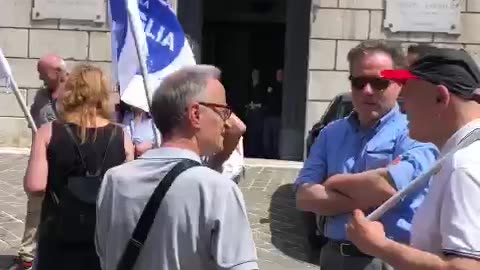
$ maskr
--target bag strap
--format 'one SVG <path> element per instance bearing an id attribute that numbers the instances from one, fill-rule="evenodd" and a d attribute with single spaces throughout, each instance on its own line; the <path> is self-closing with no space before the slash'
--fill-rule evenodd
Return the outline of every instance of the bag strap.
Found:
<path id="1" fill-rule="evenodd" d="M 114 126 L 111 133 L 105 150 L 101 165 L 97 168 L 97 170 L 95 174 L 95 176 L 99 176 L 103 170 L 105 161 L 108 153 L 108 151 L 118 129 L 117 126 Z M 87 172 L 88 174 L 88 169 Z"/>
<path id="2" fill-rule="evenodd" d="M 84 169 L 88 171 L 88 169 L 85 163 L 84 158 L 78 143 L 76 136 L 74 135 L 72 130 L 68 123 L 64 123 L 63 125 L 65 129 L 67 132 L 68 136 L 72 142 L 73 142 L 78 155 L 79 155 Z"/>
<path id="3" fill-rule="evenodd" d="M 74 136 L 73 132 L 70 126 L 66 123 L 63 124 L 66 130 L 68 135 L 75 146 L 75 148 L 77 152 L 80 157 L 82 164 L 85 170 L 87 175 L 90 175 L 83 155 L 77 140 L 76 136 Z M 112 142 L 116 132 L 117 128 L 115 127 L 114 126 L 110 135 L 102 161 L 101 165 L 98 167 L 94 175 L 95 176 L 99 176 L 101 172 L 103 169 L 106 158 L 111 142 Z"/>
<path id="4" fill-rule="evenodd" d="M 135 263 L 146 240 L 155 218 L 162 201 L 175 179 L 183 172 L 195 166 L 202 166 L 199 162 L 187 159 L 184 159 L 173 167 L 160 182 L 154 191 L 143 211 L 124 252 L 121 257 L 116 270 L 131 270 L 135 265 Z"/>
<path id="5" fill-rule="evenodd" d="M 82 164 L 85 170 L 87 175 L 89 175 L 89 172 L 84 160 L 82 153 L 79 146 L 76 138 L 73 134 L 73 132 L 68 124 L 64 123 L 63 126 L 64 126 L 66 130 L 68 135 L 74 144 L 76 149 L 81 159 Z M 99 176 L 103 169 L 104 163 L 106 159 L 111 142 L 112 142 L 117 129 L 116 125 L 112 130 L 103 158 L 101 165 L 97 170 L 95 174 L 95 176 Z M 55 188 L 52 184 L 52 186 L 49 193 L 54 204 L 58 206 L 60 203 L 60 199 L 56 192 L 54 190 Z"/>

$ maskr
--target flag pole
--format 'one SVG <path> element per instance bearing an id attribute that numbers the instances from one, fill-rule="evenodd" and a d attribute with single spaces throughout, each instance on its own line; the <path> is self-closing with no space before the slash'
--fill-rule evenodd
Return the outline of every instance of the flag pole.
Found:
<path id="1" fill-rule="evenodd" d="M 140 46 L 140 41 L 139 43 L 140 37 L 139 32 L 134 22 L 132 13 L 129 7 L 130 0 L 124 0 L 126 5 L 127 15 L 131 31 L 132 31 L 134 42 L 137 54 L 144 85 L 145 94 L 152 119 L 153 120 L 153 116 L 151 113 L 152 111 L 151 98 L 149 93 L 153 93 L 150 88 L 148 81 L 148 71 L 146 63 L 146 55 L 142 53 Z M 154 136 L 155 147 L 159 147 L 159 140 L 157 132 L 154 122 L 152 120 L 152 128 Z"/>
<path id="2" fill-rule="evenodd" d="M 19 91 L 18 86 L 15 81 L 11 77 L 10 82 L 12 85 L 12 90 L 17 100 L 20 105 L 23 112 L 34 134 L 38 131 L 37 127 L 32 117 L 24 100 Z"/>
<path id="3" fill-rule="evenodd" d="M 11 88 L 11 89 L 15 96 L 23 112 L 25 117 L 31 128 L 34 134 L 37 132 L 37 127 L 23 98 L 21 94 L 20 93 L 18 86 L 14 79 L 9 65 L 8 62 L 4 56 L 4 55 L 0 48 L 0 62 L 1 66 L 0 69 L 2 69 L 5 73 L 7 81 L 7 88 Z"/>
<path id="4" fill-rule="evenodd" d="M 448 159 L 452 156 L 458 151 L 466 147 L 479 140 L 480 140 L 480 129 L 475 129 L 469 133 L 463 138 L 459 144 L 436 161 L 430 169 L 417 177 L 408 185 L 402 190 L 398 192 L 391 197 L 366 217 L 371 221 L 375 221 L 378 220 L 388 211 L 397 205 L 403 199 L 407 196 L 418 190 L 422 187 L 426 185 L 431 178 L 433 176 L 441 170 L 443 162 Z"/>

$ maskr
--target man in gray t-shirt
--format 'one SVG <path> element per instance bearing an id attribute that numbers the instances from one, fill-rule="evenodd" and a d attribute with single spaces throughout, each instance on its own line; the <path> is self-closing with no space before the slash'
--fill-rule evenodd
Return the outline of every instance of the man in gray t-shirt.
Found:
<path id="1" fill-rule="evenodd" d="M 103 180 L 97 203 L 96 245 L 101 264 L 102 270 L 115 270 L 144 208 L 152 193 L 169 170 L 181 160 L 188 159 L 200 162 L 200 156 L 209 156 L 222 150 L 226 124 L 232 113 L 231 109 L 226 105 L 225 90 L 219 80 L 220 71 L 215 67 L 198 65 L 181 69 L 166 77 L 153 96 L 152 114 L 161 133 L 163 141 L 161 147 L 148 151 L 138 159 L 111 169 L 106 174 Z M 245 270 L 258 269 L 256 251 L 242 194 L 237 185 L 222 174 L 205 166 L 198 166 L 185 171 L 178 176 L 166 194 L 158 210 L 150 231 L 134 267 L 135 270 L 185 270 L 222 269 Z"/>
<path id="2" fill-rule="evenodd" d="M 30 108 L 30 112 L 35 123 L 38 128 L 44 124 L 52 121 L 57 119 L 55 106 L 55 102 L 52 98 L 51 92 L 53 92 L 47 88 L 43 88 L 38 90 L 34 98 L 34 100 Z"/>
<path id="3" fill-rule="evenodd" d="M 44 83 L 44 88 L 37 91 L 30 109 L 31 114 L 36 126 L 39 127 L 44 124 L 52 121 L 56 119 L 55 101 L 60 94 L 67 77 L 66 65 L 63 59 L 59 56 L 50 54 L 43 57 L 39 60 L 37 67 L 39 77 Z M 19 254 L 19 264 L 18 269 L 31 269 L 36 249 L 36 233 L 40 220 L 41 205 L 43 198 L 42 196 L 27 194 L 28 198 L 27 205 L 27 210 L 24 234 L 20 245 Z"/>

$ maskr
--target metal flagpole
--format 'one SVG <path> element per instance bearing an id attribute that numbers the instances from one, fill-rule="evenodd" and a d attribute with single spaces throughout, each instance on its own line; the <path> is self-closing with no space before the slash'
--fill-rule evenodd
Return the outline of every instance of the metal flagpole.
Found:
<path id="1" fill-rule="evenodd" d="M 152 111 L 151 102 L 151 98 L 149 93 L 153 93 L 150 88 L 150 86 L 148 83 L 148 71 L 146 63 L 146 55 L 142 53 L 140 46 L 140 35 L 135 23 L 133 17 L 132 13 L 129 7 L 130 0 L 125 0 L 125 2 L 130 28 L 133 34 L 134 42 L 138 58 L 140 64 L 140 68 L 142 75 L 145 93 L 145 94 L 149 108 L 150 114 Z M 155 143 L 155 147 L 159 147 L 159 140 L 155 125 L 152 120 L 152 128 L 154 136 Z M 153 114 L 151 116 L 153 120 Z"/>
<path id="2" fill-rule="evenodd" d="M 373 221 L 377 220 L 384 214 L 389 210 L 395 206 L 404 198 L 408 195 L 417 190 L 428 182 L 431 177 L 440 171 L 442 164 L 446 159 L 450 158 L 453 154 L 459 150 L 468 146 L 474 142 L 480 140 L 480 129 L 475 129 L 466 136 L 464 138 L 456 147 L 435 162 L 435 164 L 426 172 L 419 176 L 415 179 L 406 187 L 402 190 L 398 192 L 384 203 L 367 216 L 367 219 Z"/>
<path id="3" fill-rule="evenodd" d="M 37 127 L 24 100 L 18 88 L 18 86 L 14 79 L 9 65 L 1 49 L 0 50 L 0 78 L 2 74 L 6 77 L 7 83 L 7 88 L 10 88 L 13 92 L 26 118 L 34 134 L 37 132 Z"/>

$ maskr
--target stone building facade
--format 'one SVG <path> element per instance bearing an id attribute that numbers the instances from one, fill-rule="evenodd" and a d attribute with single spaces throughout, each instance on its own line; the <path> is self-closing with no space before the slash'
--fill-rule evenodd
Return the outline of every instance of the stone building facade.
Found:
<path id="1" fill-rule="evenodd" d="M 104 24 L 79 23 L 75 21 L 55 20 L 35 21 L 31 19 L 33 0 L 0 0 L 0 46 L 11 66 L 16 81 L 28 105 L 30 105 L 36 92 L 42 85 L 36 70 L 36 63 L 41 56 L 48 53 L 55 53 L 64 57 L 69 66 L 78 62 L 91 62 L 109 71 L 111 56 L 110 49 L 110 35 L 108 26 Z M 5 89 L 0 89 L 0 147 L 29 147 L 31 143 L 31 132 L 28 128 L 22 111 L 13 94 L 6 93 Z"/>
<path id="2" fill-rule="evenodd" d="M 359 41 L 369 39 L 387 39 L 401 42 L 403 47 L 407 48 L 411 43 L 433 43 L 437 46 L 444 47 L 464 48 L 472 54 L 480 64 L 480 35 L 478 31 L 480 27 L 480 0 L 461 0 L 461 13 L 462 35 L 435 34 L 429 33 L 392 33 L 384 30 L 383 25 L 385 0 L 312 0 L 310 40 L 309 67 L 309 79 L 307 100 L 306 129 L 310 128 L 319 118 L 323 113 L 331 99 L 338 93 L 349 90 L 347 54 L 350 49 L 357 45 Z"/>
<path id="3" fill-rule="evenodd" d="M 305 91 L 305 103 L 301 111 L 305 110 L 302 128 L 296 132 L 298 141 L 303 141 L 305 132 L 321 117 L 329 102 L 336 94 L 349 90 L 346 53 L 361 40 L 372 39 L 387 39 L 399 41 L 405 47 L 413 43 L 434 43 L 439 46 L 460 47 L 469 51 L 480 61 L 480 34 L 476 33 L 480 26 L 480 0 L 462 0 L 462 35 L 455 35 L 424 33 L 390 33 L 383 28 L 383 21 L 385 4 L 385 0 L 311 0 L 310 14 L 303 14 L 310 17 L 310 35 L 303 38 L 309 39 L 308 82 Z M 41 85 L 36 72 L 36 60 L 46 53 L 56 53 L 64 57 L 69 65 L 79 62 L 89 61 L 109 71 L 111 58 L 110 45 L 110 36 L 108 25 L 62 20 L 31 21 L 33 0 L 0 0 L 0 46 L 11 64 L 15 78 L 28 104 L 30 104 L 36 91 Z M 0 147 L 29 147 L 31 140 L 31 133 L 13 94 L 7 94 L 3 89 L 0 93 Z M 289 156 L 300 156 L 304 149 L 296 149 Z M 172 5 L 176 6 L 177 1 L 173 1 Z"/>

